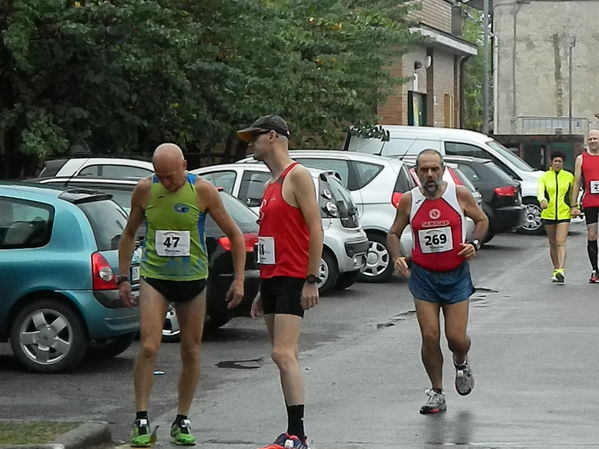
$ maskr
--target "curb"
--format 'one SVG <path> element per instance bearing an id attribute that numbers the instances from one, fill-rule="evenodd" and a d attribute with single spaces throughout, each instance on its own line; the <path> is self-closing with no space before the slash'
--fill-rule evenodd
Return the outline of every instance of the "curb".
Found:
<path id="1" fill-rule="evenodd" d="M 106 447 L 112 446 L 112 437 L 108 422 L 86 422 L 75 428 L 57 437 L 54 443 L 28 445 L 0 445 L 0 449 L 88 449 Z"/>

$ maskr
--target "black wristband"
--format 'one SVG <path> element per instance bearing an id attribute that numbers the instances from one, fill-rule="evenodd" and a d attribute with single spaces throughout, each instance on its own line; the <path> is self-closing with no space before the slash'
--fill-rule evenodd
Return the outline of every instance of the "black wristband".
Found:
<path id="1" fill-rule="evenodd" d="M 308 284 L 316 284 L 320 281 L 319 277 L 313 274 L 309 274 L 305 279 Z"/>
<path id="2" fill-rule="evenodd" d="M 130 282 L 130 280 L 129 276 L 123 276 L 119 275 L 118 274 L 116 282 L 118 286 L 119 285 L 123 282 Z"/>

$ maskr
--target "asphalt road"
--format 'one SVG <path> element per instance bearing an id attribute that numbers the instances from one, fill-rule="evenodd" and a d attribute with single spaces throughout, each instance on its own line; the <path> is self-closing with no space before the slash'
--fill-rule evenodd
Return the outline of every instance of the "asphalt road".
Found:
<path id="1" fill-rule="evenodd" d="M 589 273 L 583 224 L 574 224 L 568 243 L 567 286 L 555 286 L 548 281 L 551 270 L 545 236 L 498 235 L 479 254 L 471 266 L 477 290 L 472 299 L 470 333 L 473 339 L 471 358 L 476 379 L 476 390 L 466 399 L 453 392 L 453 374 L 450 365 L 444 371 L 449 411 L 440 417 L 418 415 L 428 383 L 419 358 L 420 339 L 406 280 L 395 278 L 387 284 L 357 284 L 342 292 L 321 298 L 321 304 L 306 315 L 301 356 L 307 383 L 307 429 L 317 448 L 432 448 L 450 446 L 478 448 L 533 448 L 594 447 L 599 442 L 597 392 L 598 371 L 596 342 L 599 338 L 599 285 L 586 284 Z M 247 449 L 266 444 L 285 428 L 285 420 L 277 373 L 269 355 L 269 345 L 262 322 L 238 317 L 216 333 L 206 337 L 203 349 L 201 388 L 190 415 L 203 447 Z M 91 420 L 110 421 L 115 444 L 127 440 L 134 410 L 131 375 L 137 343 L 122 355 L 107 361 L 88 360 L 69 374 L 40 375 L 23 372 L 14 360 L 7 344 L 0 344 L 0 418 Z M 175 413 L 178 369 L 178 344 L 163 344 L 156 368 L 165 374 L 156 376 L 149 415 L 154 423 L 162 424 L 159 447 L 167 447 L 167 428 Z"/>

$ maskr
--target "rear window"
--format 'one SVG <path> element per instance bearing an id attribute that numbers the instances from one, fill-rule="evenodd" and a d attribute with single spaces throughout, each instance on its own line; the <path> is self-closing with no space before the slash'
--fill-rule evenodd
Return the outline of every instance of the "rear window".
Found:
<path id="1" fill-rule="evenodd" d="M 126 165 L 94 165 L 83 168 L 77 175 L 79 177 L 101 177 L 115 179 L 129 179 L 138 180 L 149 176 L 153 174 L 152 170 L 134 166 Z"/>
<path id="2" fill-rule="evenodd" d="M 404 193 L 409 191 L 416 186 L 416 184 L 413 179 L 409 171 L 405 165 L 402 166 L 398 175 L 394 189 L 394 192 L 399 192 Z"/>
<path id="3" fill-rule="evenodd" d="M 349 166 L 347 160 L 327 158 L 316 158 L 296 157 L 293 159 L 305 166 L 323 170 L 331 170 L 336 172 L 340 175 L 342 183 L 347 187 L 349 183 Z"/>
<path id="4" fill-rule="evenodd" d="M 382 165 L 358 161 L 353 161 L 352 164 L 356 172 L 357 178 L 357 188 L 353 190 L 361 189 L 367 185 L 382 171 L 383 167 Z"/>
<path id="5" fill-rule="evenodd" d="M 258 233 L 258 223 L 257 225 L 258 216 L 241 202 L 232 196 L 224 192 L 220 192 L 221 199 L 226 210 L 239 227 L 242 233 Z M 208 214 L 206 221 L 206 235 L 223 235 L 223 232 Z"/>
<path id="6" fill-rule="evenodd" d="M 115 250 L 118 249 L 119 241 L 126 224 L 127 219 L 123 211 L 111 200 L 103 200 L 76 204 L 84 212 L 90 223 L 96 240 L 97 246 L 99 251 Z"/>
<path id="7" fill-rule="evenodd" d="M 0 198 L 0 249 L 33 248 L 44 246 L 48 243 L 50 239 L 54 215 L 54 208 L 49 205 L 41 203 L 12 198 Z"/>
<path id="8" fill-rule="evenodd" d="M 44 177 L 54 177 L 66 162 L 66 159 L 56 160 L 46 161 L 41 171 L 37 176 L 41 178 Z"/>
<path id="9" fill-rule="evenodd" d="M 351 228 L 358 227 L 359 223 L 357 217 L 357 209 L 349 192 L 343 185 L 339 179 L 332 175 L 326 175 L 326 183 L 332 195 L 332 199 L 337 207 L 339 217 L 344 227 Z M 321 178 L 321 182 L 324 183 Z"/>

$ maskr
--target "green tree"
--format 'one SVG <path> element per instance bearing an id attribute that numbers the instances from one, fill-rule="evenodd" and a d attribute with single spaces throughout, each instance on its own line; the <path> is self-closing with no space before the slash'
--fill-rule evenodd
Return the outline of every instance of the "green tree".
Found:
<path id="1" fill-rule="evenodd" d="M 172 140 L 189 150 L 208 152 L 218 143 L 226 142 L 226 158 L 240 157 L 244 145 L 236 146 L 235 130 L 263 114 L 276 112 L 287 118 L 293 126 L 295 145 L 337 145 L 341 131 L 351 123 L 374 121 L 376 103 L 387 97 L 388 91 L 397 81 L 383 68 L 408 49 L 415 39 L 402 20 L 407 11 L 407 2 L 386 0 L 276 0 L 207 0 L 200 2 L 181 0 L 1 0 L 0 9 L 0 148 L 3 154 L 2 175 L 21 176 L 38 159 L 82 151 L 117 154 L 148 152 L 159 142 Z"/>

